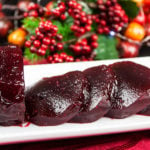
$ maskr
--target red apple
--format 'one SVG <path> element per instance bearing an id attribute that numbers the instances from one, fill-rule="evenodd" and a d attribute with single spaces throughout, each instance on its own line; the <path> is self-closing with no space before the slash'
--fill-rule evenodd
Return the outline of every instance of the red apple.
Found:
<path id="1" fill-rule="evenodd" d="M 31 2 L 27 0 L 22 0 L 20 1 L 19 1 L 17 5 L 19 9 L 19 10 L 23 11 L 27 11 L 28 9 L 28 7 Z"/>
<path id="2" fill-rule="evenodd" d="M 45 5 L 47 6 L 45 6 L 47 10 L 46 13 L 47 16 L 51 15 L 51 11 L 53 7 L 53 1 L 50 1 L 50 2 Z"/>
<path id="3" fill-rule="evenodd" d="M 137 16 L 133 21 L 138 23 L 142 25 L 144 25 L 146 21 L 146 17 L 143 11 L 140 11 L 138 15 Z"/>
<path id="4" fill-rule="evenodd" d="M 1 38 L 5 38 L 7 35 L 9 30 L 13 27 L 12 22 L 6 19 L 2 18 L 0 20 L 0 36 Z"/>
<path id="5" fill-rule="evenodd" d="M 125 41 L 124 41 L 120 42 L 120 43 L 118 48 L 120 52 L 120 56 L 123 58 L 128 58 L 137 57 L 139 53 L 139 46 L 136 44 Z"/>

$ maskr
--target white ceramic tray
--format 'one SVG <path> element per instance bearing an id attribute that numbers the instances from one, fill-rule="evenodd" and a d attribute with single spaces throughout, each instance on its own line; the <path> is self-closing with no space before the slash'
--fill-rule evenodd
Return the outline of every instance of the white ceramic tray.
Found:
<path id="1" fill-rule="evenodd" d="M 24 124 L 23 127 L 16 126 L 8 127 L 0 127 L 0 144 L 6 144 L 24 142 L 34 141 L 47 140 L 61 139 L 66 138 L 81 137 L 85 136 L 100 135 L 115 133 L 127 132 L 132 131 L 143 130 L 150 129 L 150 117 L 146 116 L 136 115 L 123 119 L 118 119 L 103 118 L 95 122 L 86 124 L 75 124 L 67 123 L 58 126 L 40 127 L 31 124 L 27 127 L 26 128 Z M 125 61 L 123 60 L 109 60 L 107 61 L 99 61 L 87 62 L 71 63 L 47 65 L 27 66 L 24 67 L 25 75 L 25 80 L 26 88 L 27 88 L 35 83 L 44 77 L 48 77 L 56 75 L 60 75 L 69 71 L 78 70 L 83 70 L 90 67 L 95 66 L 97 66 L 103 64 L 108 64 L 120 61 Z M 128 60 L 144 65 L 150 67 L 150 57 L 144 57 L 146 58 L 142 58 L 128 59 Z"/>

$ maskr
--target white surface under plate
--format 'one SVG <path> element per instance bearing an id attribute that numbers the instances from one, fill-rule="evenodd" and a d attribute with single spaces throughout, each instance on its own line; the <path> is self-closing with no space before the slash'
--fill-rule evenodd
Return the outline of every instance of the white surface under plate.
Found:
<path id="1" fill-rule="evenodd" d="M 130 131 L 143 130 L 150 129 L 150 117 L 146 116 L 139 115 L 135 115 L 124 119 L 118 119 L 102 118 L 95 122 L 86 124 L 77 124 L 67 123 L 57 126 L 41 127 L 31 124 L 27 127 L 11 126 L 13 127 L 0 127 L 0 144 L 5 144 L 23 142 L 35 141 L 44 140 L 50 140 L 68 138 L 79 137 L 96 135 L 100 135 L 114 133 L 128 132 Z M 123 61 L 125 60 L 110 60 L 106 61 L 100 61 L 86 62 L 72 63 L 58 64 L 48 65 L 26 66 L 24 67 L 25 75 L 25 80 L 26 88 L 30 86 L 38 81 L 44 77 L 48 77 L 56 75 L 60 75 L 69 71 L 78 70 L 83 70 L 90 67 L 95 66 L 97 66 L 103 64 L 110 64 L 116 62 Z M 142 58 L 128 59 L 131 61 L 150 67 L 150 57 L 144 57 L 146 58 Z"/>

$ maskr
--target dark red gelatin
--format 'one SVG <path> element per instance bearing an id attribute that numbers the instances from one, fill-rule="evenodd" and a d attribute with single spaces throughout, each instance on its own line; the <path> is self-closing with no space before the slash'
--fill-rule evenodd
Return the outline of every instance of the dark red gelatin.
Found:
<path id="1" fill-rule="evenodd" d="M 137 113 L 145 108 L 149 105 L 150 105 L 150 69 L 138 64 L 136 64 L 132 62 L 127 61 L 125 62 L 121 62 L 110 65 L 116 77 L 116 86 L 114 86 L 114 92 L 112 96 L 111 97 L 111 109 L 106 116 L 114 118 L 124 118 Z"/>
<path id="2" fill-rule="evenodd" d="M 87 123 L 95 121 L 102 117 L 109 111 L 111 106 L 110 103 L 110 99 L 109 99 L 112 89 L 114 81 L 114 77 L 110 68 L 104 65 L 96 67 L 93 67 L 88 69 L 83 72 L 84 74 L 87 78 L 90 84 L 91 89 L 90 94 L 90 98 L 89 102 L 84 105 L 82 111 L 69 122 L 72 122 Z"/>
<path id="3" fill-rule="evenodd" d="M 75 72 L 70 72 L 64 75 L 55 77 L 47 78 L 44 79 L 38 82 L 37 84 L 27 91 L 26 96 L 26 116 L 27 120 L 32 122 L 33 123 L 41 126 L 56 125 L 64 123 L 68 121 L 76 115 L 79 111 L 81 107 L 84 102 L 87 91 L 87 81 L 82 72 L 78 71 L 73 71 Z"/>
<path id="4" fill-rule="evenodd" d="M 148 116 L 150 116 L 150 106 L 147 107 L 138 113 L 140 114 Z"/>
<path id="5" fill-rule="evenodd" d="M 6 46 L 0 47 L 0 125 L 7 126 L 21 124 L 24 120 L 25 107 L 24 100 L 24 81 L 23 64 L 23 60 L 22 53 L 21 49 L 16 46 L 10 45 L 8 46 Z"/>

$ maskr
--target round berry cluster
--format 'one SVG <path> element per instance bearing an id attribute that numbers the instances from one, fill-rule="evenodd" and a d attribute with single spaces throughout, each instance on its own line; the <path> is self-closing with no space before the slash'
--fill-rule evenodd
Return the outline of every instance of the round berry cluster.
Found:
<path id="1" fill-rule="evenodd" d="M 49 21 L 41 21 L 38 28 L 36 28 L 36 34 L 35 36 L 31 36 L 29 40 L 25 42 L 25 47 L 27 47 L 31 49 L 29 50 L 33 53 L 35 53 L 39 55 L 39 56 L 43 56 L 45 55 L 47 50 L 50 50 L 50 53 L 56 53 L 54 52 L 63 50 L 63 43 L 61 43 L 62 38 L 63 38 L 61 34 L 57 34 L 58 29 L 57 26 L 53 25 L 51 21 L 47 20 Z"/>
<path id="2" fill-rule="evenodd" d="M 94 49 L 98 47 L 98 43 L 97 42 L 98 36 L 95 34 L 93 34 L 90 38 L 86 39 L 82 39 L 81 41 L 75 43 L 75 45 L 70 45 L 70 49 L 73 51 L 76 56 L 82 56 L 80 55 L 85 56 L 89 56 L 92 52 Z"/>
<path id="3" fill-rule="evenodd" d="M 44 8 L 39 5 L 35 3 L 30 3 L 27 9 L 28 9 L 28 11 L 24 13 L 24 17 L 40 17 L 44 16 L 45 12 Z"/>
<path id="4" fill-rule="evenodd" d="M 75 34 L 78 37 L 82 35 L 91 30 L 92 19 L 82 10 L 82 6 L 76 1 L 75 0 L 71 0 L 67 2 L 68 10 L 69 15 L 73 17 L 74 21 L 74 23 L 71 27 L 71 29 Z"/>
<path id="5" fill-rule="evenodd" d="M 105 2 L 102 0 L 97 0 L 98 10 L 99 10 L 99 14 L 93 16 L 93 20 L 98 24 L 98 28 L 97 30 L 99 34 L 109 34 L 109 33 L 111 30 L 117 32 L 124 26 L 124 24 L 128 22 L 128 18 L 121 6 L 117 3 L 117 0 L 108 0 Z"/>
<path id="6" fill-rule="evenodd" d="M 66 18 L 65 12 L 66 10 L 66 6 L 64 2 L 60 2 L 59 4 L 58 2 L 58 7 L 56 9 L 52 10 L 52 11 L 51 15 L 56 17 L 62 20 L 65 20 Z"/>
<path id="7" fill-rule="evenodd" d="M 62 54 L 57 54 L 57 53 L 51 56 L 48 56 L 47 61 L 50 63 L 56 63 L 69 62 L 73 62 L 74 60 L 74 58 L 73 57 L 68 55 L 64 52 L 60 53 Z"/>

